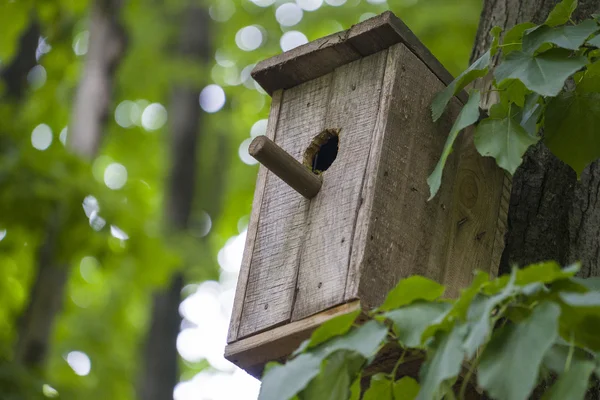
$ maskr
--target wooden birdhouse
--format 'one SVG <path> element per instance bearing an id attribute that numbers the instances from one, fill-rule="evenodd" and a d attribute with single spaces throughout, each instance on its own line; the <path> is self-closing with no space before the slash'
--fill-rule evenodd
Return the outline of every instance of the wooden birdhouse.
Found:
<path id="1" fill-rule="evenodd" d="M 430 107 L 433 97 L 454 79 L 394 13 L 387 12 L 343 31 L 320 39 L 258 63 L 251 76 L 273 97 L 266 134 L 252 142 L 249 152 L 261 162 L 230 326 L 225 357 L 257 376 L 266 362 L 287 356 L 319 325 L 336 315 L 360 308 L 377 307 L 400 279 L 413 275 L 423 275 L 446 285 L 450 296 L 469 284 L 475 268 L 495 274 L 503 244 L 508 182 L 492 159 L 478 156 L 468 131 L 455 143 L 454 150 L 446 165 L 440 191 L 430 202 L 427 179 L 440 157 L 447 135 L 466 98 L 454 97 L 447 112 L 436 124 L 431 121 Z"/>

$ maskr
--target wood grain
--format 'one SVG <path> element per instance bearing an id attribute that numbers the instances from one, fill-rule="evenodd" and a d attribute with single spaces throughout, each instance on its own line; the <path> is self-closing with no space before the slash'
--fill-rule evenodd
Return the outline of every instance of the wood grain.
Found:
<path id="1" fill-rule="evenodd" d="M 261 212 L 261 209 L 268 171 L 265 167 L 260 166 L 257 178 L 254 195 L 252 209 L 247 230 L 247 234 L 243 256 L 237 283 L 229 329 L 227 339 L 228 343 L 236 340 L 238 336 L 238 331 L 241 320 L 241 318 L 250 268 L 250 265 L 255 244 Z M 283 94 L 283 90 L 278 90 L 273 94 L 269 116 L 267 125 L 266 136 L 272 140 L 274 140 L 278 124 L 279 116 Z"/>
<path id="2" fill-rule="evenodd" d="M 274 360 L 279 360 L 288 356 L 306 339 L 310 337 L 311 333 L 319 326 L 326 321 L 337 316 L 355 311 L 360 308 L 360 302 L 356 301 L 334 307 L 302 320 L 290 323 L 230 344 L 225 348 L 225 358 L 244 369 L 253 376 L 259 378 L 265 363 Z"/>
<path id="3" fill-rule="evenodd" d="M 332 72 L 337 68 L 348 63 L 381 51 L 399 43 L 403 43 L 417 55 L 424 63 L 425 67 L 430 69 L 442 82 L 448 84 L 453 80 L 452 76 L 402 21 L 391 12 L 388 11 L 353 26 L 349 29 L 314 41 L 260 62 L 252 72 L 252 76 L 269 94 L 279 89 L 287 89 Z M 466 99 L 466 93 L 460 92 L 459 97 Z"/>
<path id="4" fill-rule="evenodd" d="M 260 207 L 260 219 L 253 249 L 244 249 L 252 252 L 249 274 L 243 299 L 243 310 L 237 339 L 274 327 L 289 321 L 293 305 L 301 244 L 307 228 L 306 221 L 310 202 L 295 191 L 273 174 L 268 172 L 264 193 Z M 324 127 L 332 75 L 327 75 L 288 90 L 284 92 L 274 141 L 297 160 L 301 160 L 303 152 Z"/>
<path id="5" fill-rule="evenodd" d="M 372 137 L 378 114 L 380 96 L 387 51 L 385 50 L 340 67 L 334 72 L 330 98 L 325 121 L 327 128 L 340 129 L 338 156 L 331 167 L 323 173 L 323 186 L 320 193 L 311 202 L 307 223 L 307 234 L 300 254 L 296 301 L 293 308 L 292 320 L 298 320 L 338 304 L 343 303 L 351 248 L 358 208 L 362 202 L 361 194 Z"/>

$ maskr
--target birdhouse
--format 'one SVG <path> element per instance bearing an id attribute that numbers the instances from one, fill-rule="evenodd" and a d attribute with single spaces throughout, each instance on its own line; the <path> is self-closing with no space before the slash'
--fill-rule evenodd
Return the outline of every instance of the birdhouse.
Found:
<path id="1" fill-rule="evenodd" d="M 258 63 L 251 75 L 273 99 L 266 134 L 253 140 L 248 151 L 261 163 L 229 330 L 226 358 L 257 376 L 266 362 L 287 356 L 322 323 L 335 316 L 360 308 L 367 309 L 378 306 L 400 279 L 420 274 L 446 285 L 449 297 L 470 283 L 475 268 L 496 274 L 502 247 L 510 183 L 491 158 L 478 156 L 469 131 L 462 134 L 446 164 L 440 192 L 428 202 L 429 189 L 426 181 L 440 157 L 447 135 L 465 100 L 464 94 L 453 98 L 445 115 L 434 124 L 429 107 L 435 95 L 454 79 L 396 15 L 387 12 L 343 31 L 317 40 Z"/>

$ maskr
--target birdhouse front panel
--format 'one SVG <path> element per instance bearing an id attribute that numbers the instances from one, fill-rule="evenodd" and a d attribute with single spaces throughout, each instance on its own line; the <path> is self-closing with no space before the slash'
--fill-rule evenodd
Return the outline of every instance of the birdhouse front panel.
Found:
<path id="1" fill-rule="evenodd" d="M 359 307 L 366 309 L 379 305 L 398 280 L 418 273 L 450 286 L 450 296 L 469 284 L 475 267 L 495 273 L 498 264 L 507 205 L 505 178 L 491 159 L 484 159 L 477 154 L 467 131 L 457 142 L 445 168 L 442 188 L 431 202 L 426 179 L 435 167 L 451 127 L 462 105 L 461 95 L 452 100 L 448 111 L 436 124 L 431 121 L 429 106 L 435 95 L 453 79 L 395 15 L 387 12 L 338 34 L 332 35 L 259 63 L 252 75 L 273 97 L 266 136 L 253 140 L 250 152 L 261 162 L 228 338 L 226 357 L 254 374 L 267 362 L 287 355 L 322 322 L 338 314 Z"/>

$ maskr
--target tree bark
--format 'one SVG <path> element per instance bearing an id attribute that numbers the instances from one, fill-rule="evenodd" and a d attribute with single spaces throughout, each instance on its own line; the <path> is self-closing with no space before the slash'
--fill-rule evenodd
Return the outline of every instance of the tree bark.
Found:
<path id="1" fill-rule="evenodd" d="M 512 178 L 512 191 L 508 216 L 508 231 L 505 238 L 505 247 L 500 268 L 500 273 L 508 273 L 512 265 L 523 266 L 533 262 L 553 259 L 565 265 L 581 259 L 582 265 L 580 276 L 585 277 L 600 275 L 600 164 L 597 160 L 584 171 L 579 182 L 573 170 L 559 160 L 541 142 L 528 151 L 521 166 Z M 471 61 L 475 60 L 488 49 L 491 43 L 489 32 L 492 27 L 499 26 L 506 30 L 519 23 L 526 22 L 542 23 L 559 0 L 485 0 Z M 600 9 L 600 0 L 580 0 L 573 19 L 577 21 L 588 18 Z"/>
<path id="2" fill-rule="evenodd" d="M 168 232 L 182 232 L 187 229 L 193 206 L 196 181 L 198 139 L 201 134 L 201 113 L 199 105 L 200 88 L 186 86 L 178 86 L 173 88 L 169 109 L 170 151 L 171 167 L 167 178 L 164 214 Z M 169 400 L 173 398 L 173 390 L 178 381 L 178 357 L 176 342 L 182 322 L 178 312 L 184 281 L 184 275 L 181 271 L 174 274 L 168 287 L 154 294 L 151 315 L 151 320 L 144 351 L 144 365 L 138 390 L 138 398 L 145 400 Z M 199 63 L 206 63 L 210 57 L 210 39 L 209 26 L 210 20 L 205 9 L 197 6 L 189 6 L 181 15 L 182 22 L 179 42 L 177 48 L 177 57 L 196 58 Z"/>
<path id="3" fill-rule="evenodd" d="M 585 169 L 579 182 L 572 168 L 558 160 L 541 141 L 526 153 L 522 164 L 512 178 L 512 187 L 504 249 L 499 273 L 509 273 L 513 265 L 521 267 L 534 262 L 549 260 L 555 260 L 564 265 L 577 261 L 582 261 L 581 277 L 600 276 L 600 161 L 596 161 Z M 485 0 L 478 31 L 470 61 L 475 60 L 488 49 L 491 43 L 489 32 L 492 27 L 499 26 L 505 31 L 518 23 L 527 22 L 542 23 L 559 0 Z M 581 0 L 572 18 L 577 22 L 600 10 L 600 0 Z M 587 394 L 586 399 L 599 399 L 600 393 L 597 381 Z M 535 393 L 531 398 L 540 398 L 539 393 Z"/>
<path id="4" fill-rule="evenodd" d="M 38 42 L 40 37 L 40 30 L 38 22 L 34 20 L 20 38 L 18 47 L 19 51 L 11 62 L 5 68 L 0 71 L 0 76 L 6 88 L 5 95 L 10 98 L 18 101 L 24 96 L 27 83 L 27 76 L 30 70 L 37 64 L 36 57 L 36 50 L 38 46 Z"/>
<path id="5" fill-rule="evenodd" d="M 97 0 L 93 3 L 90 18 L 90 41 L 83 76 L 80 82 L 74 104 L 72 119 L 69 130 L 69 143 L 71 150 L 81 157 L 90 159 L 97 153 L 106 123 L 113 80 L 114 71 L 124 53 L 126 42 L 124 32 L 118 22 L 118 17 L 122 4 L 120 0 Z M 37 274 L 29 296 L 29 304 L 21 316 L 18 326 L 18 338 L 14 360 L 29 368 L 41 367 L 45 360 L 54 323 L 62 305 L 65 289 L 69 274 L 68 264 L 60 260 L 56 243 L 63 229 L 62 224 L 63 205 L 58 204 L 48 223 L 45 237 L 38 253 Z"/>

